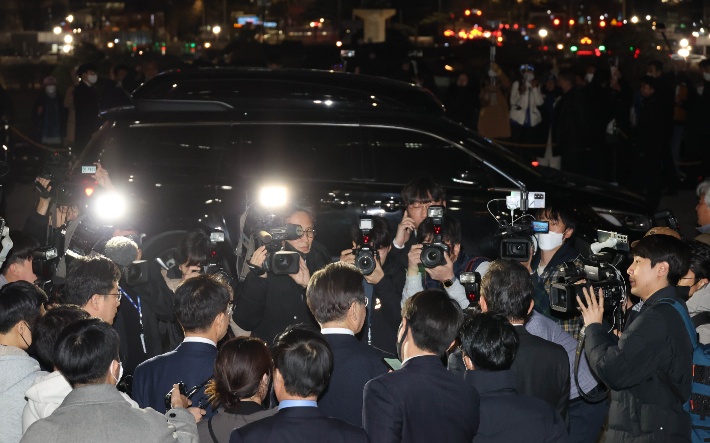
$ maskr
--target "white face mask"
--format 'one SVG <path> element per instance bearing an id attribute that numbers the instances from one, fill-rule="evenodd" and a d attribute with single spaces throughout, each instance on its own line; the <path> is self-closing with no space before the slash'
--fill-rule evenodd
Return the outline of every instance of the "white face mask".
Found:
<path id="1" fill-rule="evenodd" d="M 495 71 L 491 69 L 491 70 L 488 71 L 488 74 L 489 76 L 494 78 L 498 76 L 497 75 Z"/>
<path id="2" fill-rule="evenodd" d="M 593 79 L 594 75 L 593 73 L 587 73 L 585 76 L 585 80 L 587 83 L 591 83 Z"/>
<path id="3" fill-rule="evenodd" d="M 536 234 L 537 239 L 539 248 L 544 251 L 548 251 L 553 250 L 557 248 L 563 244 L 564 238 L 564 233 L 557 233 L 551 231 L 547 233 L 542 233 Z"/>
<path id="4" fill-rule="evenodd" d="M 530 72 L 526 72 L 524 75 L 524 78 L 525 82 L 531 82 L 533 79 L 534 81 L 534 74 Z"/>
<path id="5" fill-rule="evenodd" d="M 704 87 L 705 86 L 701 86 L 697 88 L 697 93 L 702 96 L 703 95 Z"/>
<path id="6" fill-rule="evenodd" d="M 88 82 L 93 85 L 94 84 L 96 83 L 98 78 L 96 74 L 89 74 L 87 78 Z"/>
<path id="7" fill-rule="evenodd" d="M 45 88 L 46 93 L 49 95 L 54 95 L 56 92 L 56 85 L 47 85 Z"/>
<path id="8" fill-rule="evenodd" d="M 710 73 L 706 72 L 704 74 L 703 72 L 703 77 L 705 81 L 710 81 Z"/>
<path id="9" fill-rule="evenodd" d="M 123 367 L 121 362 L 117 362 L 119 363 L 119 375 L 117 379 L 113 374 L 112 369 L 113 360 L 112 362 L 109 369 L 111 376 L 114 377 L 115 381 L 115 386 L 117 386 L 123 376 Z"/>

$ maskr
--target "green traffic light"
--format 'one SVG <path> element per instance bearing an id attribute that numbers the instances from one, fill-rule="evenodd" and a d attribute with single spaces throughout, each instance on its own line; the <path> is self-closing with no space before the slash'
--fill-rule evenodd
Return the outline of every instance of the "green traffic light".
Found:
<path id="1" fill-rule="evenodd" d="M 194 48 L 195 47 L 195 43 L 191 43 L 191 47 Z"/>
<path id="2" fill-rule="evenodd" d="M 599 46 L 599 50 L 601 51 L 605 51 L 606 50 L 605 46 L 601 45 L 603 46 Z"/>
<path id="3" fill-rule="evenodd" d="M 575 52 L 578 50 L 577 46 L 571 46 L 570 49 L 570 51 Z"/>

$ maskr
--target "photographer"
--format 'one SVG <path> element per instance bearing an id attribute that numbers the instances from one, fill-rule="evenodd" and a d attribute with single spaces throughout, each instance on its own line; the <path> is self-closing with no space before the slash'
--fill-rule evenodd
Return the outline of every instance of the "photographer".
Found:
<path id="1" fill-rule="evenodd" d="M 686 303 L 688 308 L 689 314 L 693 317 L 693 321 L 699 334 L 699 342 L 705 344 L 710 343 L 710 289 L 707 284 L 710 280 L 710 245 L 696 240 L 690 242 L 691 254 L 690 268 L 687 274 L 681 278 L 678 287 L 687 286 L 689 293 L 689 299 Z"/>
<path id="2" fill-rule="evenodd" d="M 431 242 L 434 236 L 434 225 L 432 220 L 428 218 L 419 225 L 417 236 L 420 243 L 411 246 L 408 256 L 408 262 L 407 275 L 401 302 L 403 306 L 407 299 L 425 289 L 442 289 L 464 309 L 470 304 L 464 287 L 459 281 L 460 274 L 465 271 L 467 266 L 474 258 L 467 255 L 461 251 L 461 227 L 459 221 L 449 216 L 443 216 L 442 241 L 448 246 L 450 253 L 444 253 L 446 264 L 432 268 L 424 268 L 421 261 L 421 253 L 425 243 Z M 475 271 L 482 275 L 486 272 L 489 263 L 487 259 L 476 265 Z"/>
<path id="3" fill-rule="evenodd" d="M 630 277 L 631 293 L 644 301 L 638 317 L 617 338 L 602 321 L 604 310 L 603 293 L 599 291 L 599 300 L 584 289 L 585 303 L 577 298 L 584 318 L 586 335 L 585 348 L 590 366 L 596 374 L 611 390 L 611 397 L 607 441 L 641 442 L 662 441 L 691 441 L 691 419 L 682 404 L 690 397 L 693 374 L 693 346 L 683 318 L 677 309 L 687 309 L 684 302 L 677 297 L 675 288 L 681 277 L 687 274 L 690 262 L 689 248 L 681 241 L 666 235 L 649 235 L 640 240 L 633 248 L 633 262 L 627 271 Z"/>
<path id="4" fill-rule="evenodd" d="M 396 354 L 397 331 L 401 320 L 401 292 L 397 289 L 403 286 L 404 273 L 397 269 L 394 261 L 388 259 L 392 246 L 393 235 L 386 220 L 381 217 L 372 217 L 373 226 L 369 233 L 371 243 L 377 252 L 376 266 L 374 271 L 369 275 L 364 276 L 365 293 L 368 298 L 368 316 L 366 324 L 360 334 L 360 341 L 365 341 L 374 347 L 392 354 Z M 354 249 L 348 249 L 341 252 L 340 261 L 351 264 L 355 263 Z M 360 235 L 359 229 L 355 229 L 353 232 L 354 246 Z"/>
<path id="5" fill-rule="evenodd" d="M 317 325 L 306 303 L 306 288 L 312 274 L 331 262 L 330 256 L 323 245 L 315 241 L 315 217 L 310 209 L 298 206 L 292 206 L 285 211 L 285 223 L 302 226 L 303 235 L 295 240 L 283 241 L 284 250 L 297 252 L 300 256 L 300 266 L 298 274 L 278 275 L 270 272 L 257 275 L 256 271 L 249 272 L 238 289 L 235 299 L 234 321 L 242 329 L 251 331 L 251 335 L 260 338 L 270 345 L 274 343 L 274 338 L 291 324 L 305 323 L 316 327 Z M 251 265 L 261 268 L 267 256 L 266 247 L 262 246 L 255 251 L 250 260 Z"/>
<path id="6" fill-rule="evenodd" d="M 32 252 L 40 246 L 38 242 L 32 237 L 19 231 L 10 231 L 9 236 L 12 241 L 12 247 L 5 261 L 0 269 L 0 287 L 16 281 L 26 281 L 33 284 L 37 278 L 33 271 L 32 263 L 33 257 Z"/>
<path id="7" fill-rule="evenodd" d="M 570 210 L 561 206 L 549 206 L 538 212 L 536 219 L 540 221 L 545 221 L 549 223 L 549 233 L 536 233 L 537 250 L 529 262 L 522 264 L 527 268 L 535 288 L 535 310 L 544 315 L 554 320 L 568 333 L 577 339 L 581 328 L 581 320 L 578 313 L 568 314 L 561 318 L 558 313 L 552 314 L 550 303 L 550 287 L 563 276 L 563 263 L 573 261 L 581 266 L 577 261 L 580 252 L 571 244 L 577 221 Z"/>

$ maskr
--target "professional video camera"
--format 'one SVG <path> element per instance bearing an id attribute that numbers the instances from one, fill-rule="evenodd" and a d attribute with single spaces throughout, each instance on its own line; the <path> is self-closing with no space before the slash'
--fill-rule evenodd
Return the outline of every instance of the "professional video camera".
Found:
<path id="1" fill-rule="evenodd" d="M 433 237 L 431 242 L 422 244 L 421 259 L 422 265 L 426 268 L 434 268 L 446 264 L 446 259 L 445 255 L 450 253 L 449 246 L 444 243 L 442 230 L 443 226 L 444 206 L 433 205 L 428 208 L 427 217 L 431 219 L 433 223 Z"/>
<path id="2" fill-rule="evenodd" d="M 538 233 L 545 233 L 549 232 L 549 222 L 536 221 L 529 218 L 522 218 L 510 224 L 503 224 L 496 235 L 501 238 L 500 243 L 500 255 L 502 259 L 509 259 L 521 262 L 525 262 L 529 260 L 532 252 L 534 235 Z"/>
<path id="3" fill-rule="evenodd" d="M 32 252 L 32 268 L 33 272 L 37 278 L 35 284 L 42 289 L 49 295 L 52 291 L 53 288 L 52 279 L 58 265 L 60 258 L 55 246 L 46 246 L 37 249 Z"/>
<path id="4" fill-rule="evenodd" d="M 364 217 L 360 219 L 359 226 L 360 234 L 357 247 L 353 250 L 352 254 L 356 255 L 354 264 L 361 271 L 363 275 L 370 275 L 376 269 L 376 260 L 379 259 L 378 252 L 373 244 L 370 236 L 370 232 L 373 228 L 373 220 L 369 217 Z"/>
<path id="5" fill-rule="evenodd" d="M 268 230 L 262 230 L 257 233 L 258 238 L 266 248 L 268 253 L 262 265 L 262 269 L 267 272 L 271 272 L 275 275 L 279 275 L 298 274 L 300 266 L 300 257 L 299 252 L 283 251 L 282 241 L 299 239 L 304 234 L 301 225 L 285 224 L 285 226 L 275 227 Z"/>
<path id="6" fill-rule="evenodd" d="M 71 153 L 55 153 L 49 155 L 40 169 L 38 177 L 51 180 L 46 188 L 38 182 L 35 182 L 35 188 L 39 191 L 41 198 L 51 198 L 59 206 L 67 206 L 73 204 L 73 193 L 72 188 L 67 185 L 66 178 L 69 170 L 69 166 L 71 159 Z M 53 189 L 48 190 L 49 186 Z"/>

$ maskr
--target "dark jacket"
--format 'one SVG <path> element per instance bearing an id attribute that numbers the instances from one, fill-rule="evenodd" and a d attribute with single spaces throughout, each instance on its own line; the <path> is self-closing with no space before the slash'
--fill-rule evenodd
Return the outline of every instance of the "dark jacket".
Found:
<path id="1" fill-rule="evenodd" d="M 267 417 L 273 416 L 278 412 L 277 408 L 264 410 L 261 405 L 251 401 L 241 401 L 238 410 L 230 411 L 220 408 L 214 416 L 209 419 L 201 420 L 197 425 L 198 436 L 201 443 L 228 443 L 233 430 Z"/>
<path id="2" fill-rule="evenodd" d="M 201 384 L 213 375 L 214 362 L 217 355 L 217 348 L 211 344 L 194 342 L 183 342 L 176 350 L 153 358 L 139 365 L 135 370 L 132 391 L 132 398 L 143 408 L 150 407 L 161 413 L 165 412 L 164 396 L 172 389 L 174 383 L 183 382 L 187 391 Z M 207 397 L 203 388 L 192 397 L 192 406 L 198 406 L 202 399 L 206 403 Z M 210 405 L 207 409 L 207 414 L 204 419 L 210 418 L 215 413 Z"/>
<path id="3" fill-rule="evenodd" d="M 32 135 L 35 141 L 40 142 L 45 134 L 45 128 L 49 126 L 54 126 L 57 132 L 55 136 L 66 137 L 66 126 L 68 114 L 68 110 L 64 107 L 64 97 L 58 93 L 54 97 L 50 97 L 43 91 L 34 103 L 31 114 L 32 130 Z"/>
<path id="4" fill-rule="evenodd" d="M 572 89 L 562 95 L 556 104 L 554 110 L 552 129 L 552 141 L 557 144 L 553 148 L 553 155 L 561 155 L 578 153 L 584 150 L 588 147 L 588 141 L 589 123 L 584 98 L 582 92 L 573 87 Z"/>
<path id="5" fill-rule="evenodd" d="M 364 430 L 334 418 L 327 417 L 316 407 L 291 407 L 280 410 L 275 415 L 234 430 L 230 439 L 230 443 L 307 443 L 322 442 L 345 443 L 367 443 L 369 440 Z"/>
<path id="6" fill-rule="evenodd" d="M 395 442 L 422 443 L 438 442 L 457 443 L 470 443 L 475 435 L 479 425 L 479 396 L 477 391 L 458 376 L 446 370 L 438 356 L 427 355 L 415 357 L 405 362 L 400 370 L 385 374 L 368 382 L 364 390 L 363 425 L 373 443 L 391 443 Z"/>
<path id="7" fill-rule="evenodd" d="M 90 86 L 85 81 L 80 81 L 74 91 L 74 101 L 76 121 L 75 138 L 75 146 L 80 150 L 84 148 L 91 138 L 92 134 L 100 128 L 101 124 L 101 120 L 99 116 L 99 95 L 95 88 Z"/>
<path id="8" fill-rule="evenodd" d="M 516 388 L 515 374 L 509 370 L 494 372 L 478 370 L 467 370 L 464 379 L 479 391 L 481 407 L 481 416 L 478 432 L 473 441 L 477 443 L 499 442 L 514 443 L 557 442 L 561 443 L 570 441 L 565 423 L 552 406 L 537 398 L 525 395 L 518 395 Z"/>
<path id="9" fill-rule="evenodd" d="M 597 323 L 587 326 L 585 348 L 591 368 L 611 390 L 611 399 L 607 440 L 617 442 L 691 442 L 691 419 L 668 385 L 664 384 L 658 376 L 658 371 L 665 373 L 684 398 L 690 398 L 693 366 L 692 361 L 693 351 L 691 341 L 682 318 L 672 305 L 657 303 L 661 298 L 671 298 L 687 309 L 684 302 L 677 297 L 674 288 L 670 286 L 658 291 L 646 300 L 638 316 L 619 338 L 608 332 L 609 327 Z"/>
<path id="10" fill-rule="evenodd" d="M 49 215 L 42 215 L 33 210 L 27 218 L 23 227 L 22 231 L 39 241 L 41 246 L 52 245 L 53 243 L 54 232 L 49 225 Z"/>
<path id="11" fill-rule="evenodd" d="M 569 361 L 565 349 L 561 346 L 531 334 L 522 326 L 515 326 L 519 336 L 519 348 L 511 369 L 515 375 L 517 391 L 523 395 L 529 395 L 545 401 L 555 408 L 555 409 L 566 422 L 568 418 L 568 413 L 570 389 L 570 376 Z"/>
<path id="12" fill-rule="evenodd" d="M 537 271 L 541 260 L 541 251 L 538 249 L 531 262 L 531 268 L 533 272 L 531 275 L 535 291 L 534 298 L 534 309 L 547 317 L 555 319 L 552 315 L 549 288 L 552 283 L 557 283 L 557 280 L 562 274 L 560 266 L 569 261 L 573 261 L 579 256 L 579 252 L 568 239 L 556 252 L 550 260 L 540 276 Z"/>
<path id="13" fill-rule="evenodd" d="M 382 355 L 375 349 L 358 341 L 354 336 L 343 334 L 324 334 L 331 346 L 334 359 L 334 365 L 328 386 L 319 398 L 318 407 L 325 415 L 339 419 L 362 428 L 363 391 L 367 382 L 389 371 L 382 360 Z"/>
<path id="14" fill-rule="evenodd" d="M 250 272 L 238 288 L 235 295 L 233 319 L 238 326 L 247 331 L 251 331 L 251 336 L 260 338 L 271 346 L 276 336 L 281 333 L 290 325 L 303 323 L 318 327 L 306 303 L 306 288 L 300 286 L 288 275 L 277 276 L 270 272 L 265 279 Z M 311 275 L 331 262 L 331 258 L 323 245 L 314 241 L 310 251 L 306 256 L 306 263 Z"/>
<path id="15" fill-rule="evenodd" d="M 660 156 L 662 150 L 667 148 L 665 145 L 668 135 L 667 112 L 663 107 L 665 102 L 655 93 L 649 97 L 643 98 L 639 118 L 635 132 L 635 137 L 638 150 L 645 155 L 654 158 Z"/>

